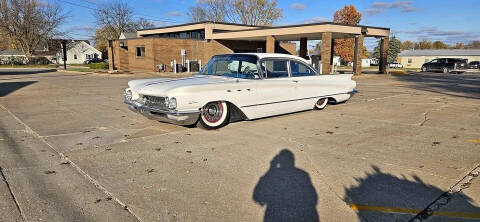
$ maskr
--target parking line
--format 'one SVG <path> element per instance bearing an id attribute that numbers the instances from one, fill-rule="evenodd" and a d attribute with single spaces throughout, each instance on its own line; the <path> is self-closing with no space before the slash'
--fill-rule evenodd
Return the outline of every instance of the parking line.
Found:
<path id="1" fill-rule="evenodd" d="M 376 206 L 362 205 L 354 204 L 349 204 L 351 209 L 355 210 L 356 211 L 372 211 L 390 213 L 395 213 L 410 214 L 415 215 L 421 212 L 423 210 L 418 209 L 408 208 L 386 207 Z M 436 216 L 441 216 L 457 218 L 468 219 L 480 219 L 480 213 L 458 212 L 434 211 L 433 215 Z"/>
<path id="2" fill-rule="evenodd" d="M 480 139 L 470 139 L 467 141 L 474 143 L 480 143 Z"/>

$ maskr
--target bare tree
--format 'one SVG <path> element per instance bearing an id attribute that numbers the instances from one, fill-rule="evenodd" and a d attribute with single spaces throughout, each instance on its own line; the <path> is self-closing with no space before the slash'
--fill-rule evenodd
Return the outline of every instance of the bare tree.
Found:
<path id="1" fill-rule="evenodd" d="M 134 26 L 135 30 L 139 30 L 144 29 L 153 28 L 154 26 L 154 24 L 148 20 L 144 18 L 141 18 L 137 20 Z"/>
<path id="2" fill-rule="evenodd" d="M 192 22 L 210 21 L 219 22 L 225 22 L 227 18 L 226 17 L 229 12 L 229 0 L 199 0 L 195 6 L 189 8 L 189 12 L 187 14 Z"/>
<path id="3" fill-rule="evenodd" d="M 277 3 L 276 0 L 232 0 L 231 4 L 232 8 L 231 12 L 232 11 L 230 20 L 233 22 L 250 25 L 272 25 L 276 21 L 282 17 L 282 9 L 277 7 Z"/>
<path id="4" fill-rule="evenodd" d="M 107 3 L 99 6 L 97 10 L 93 14 L 96 19 L 97 28 L 95 32 L 95 47 L 101 52 L 106 54 L 107 50 L 107 46 L 108 40 L 114 40 L 119 38 L 122 33 L 134 32 L 138 30 L 143 29 L 151 28 L 155 25 L 146 19 L 142 18 L 135 20 L 135 13 L 133 9 L 128 4 L 121 0 L 116 1 L 111 3 Z"/>
<path id="5" fill-rule="evenodd" d="M 121 1 L 117 1 L 112 3 L 107 3 L 98 7 L 94 14 L 96 21 L 98 27 L 102 28 L 107 35 L 113 39 L 118 39 L 123 32 L 132 32 L 136 31 L 136 25 L 134 21 L 134 12 L 132 8 L 128 6 L 125 2 Z"/>
<path id="6" fill-rule="evenodd" d="M 189 18 L 191 22 L 198 22 L 207 21 L 207 12 L 203 7 L 199 5 L 197 5 L 190 7 L 188 10 L 187 15 Z M 213 21 L 217 22 L 221 22 L 219 21 L 213 20 Z M 223 18 L 222 19 L 223 21 Z"/>
<path id="7" fill-rule="evenodd" d="M 66 17 L 62 9 L 59 5 L 37 0 L 0 0 L 0 27 L 1 31 L 10 41 L 16 48 L 21 50 L 26 56 L 31 56 L 33 53 L 41 43 L 53 37 L 61 34 L 58 29 Z"/>
<path id="8" fill-rule="evenodd" d="M 277 5 L 276 0 L 199 0 L 195 6 L 189 8 L 189 12 L 187 14 L 192 22 L 208 21 L 219 22 L 231 22 L 252 25 L 271 25 L 276 21 L 282 17 L 282 10 Z"/>

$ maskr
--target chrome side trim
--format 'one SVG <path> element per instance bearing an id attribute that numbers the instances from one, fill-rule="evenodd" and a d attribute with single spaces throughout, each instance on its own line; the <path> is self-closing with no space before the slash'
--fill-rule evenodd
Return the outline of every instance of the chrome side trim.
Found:
<path id="1" fill-rule="evenodd" d="M 273 102 L 259 104 L 255 104 L 243 106 L 239 107 L 242 108 L 253 107 L 255 106 L 268 105 L 280 103 L 289 102 L 297 101 L 302 100 L 312 99 L 317 98 L 321 98 L 333 96 L 337 95 L 348 94 L 352 95 L 359 92 L 356 90 L 352 90 L 354 91 L 351 91 L 343 93 L 332 94 L 328 95 L 318 96 L 303 98 L 289 100 Z"/>

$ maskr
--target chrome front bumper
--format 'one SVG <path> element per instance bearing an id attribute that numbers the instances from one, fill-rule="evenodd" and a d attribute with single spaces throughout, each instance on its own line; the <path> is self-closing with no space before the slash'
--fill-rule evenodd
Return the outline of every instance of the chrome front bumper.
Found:
<path id="1" fill-rule="evenodd" d="M 146 117 L 150 119 L 173 124 L 185 126 L 192 125 L 196 123 L 199 117 L 200 111 L 190 112 L 182 112 L 168 111 L 156 109 L 151 107 L 145 106 L 139 103 L 127 100 L 123 102 L 128 105 L 129 105 L 129 109 Z"/>

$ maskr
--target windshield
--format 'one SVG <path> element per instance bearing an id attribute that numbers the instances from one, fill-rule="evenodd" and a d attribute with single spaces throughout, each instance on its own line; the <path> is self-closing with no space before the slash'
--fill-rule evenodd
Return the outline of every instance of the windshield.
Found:
<path id="1" fill-rule="evenodd" d="M 257 63 L 258 57 L 251 55 L 219 55 L 213 57 L 202 69 L 199 74 L 202 75 L 210 75 L 231 77 L 235 78 L 250 79 L 258 79 L 259 77 Z"/>

